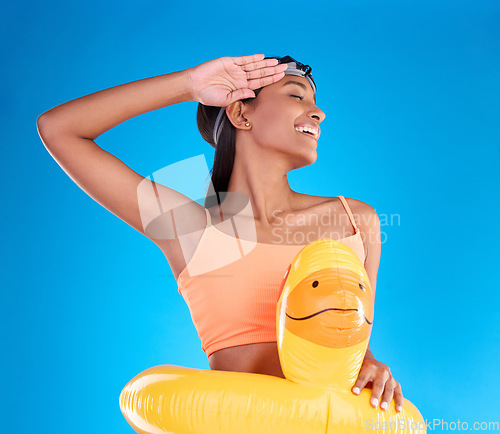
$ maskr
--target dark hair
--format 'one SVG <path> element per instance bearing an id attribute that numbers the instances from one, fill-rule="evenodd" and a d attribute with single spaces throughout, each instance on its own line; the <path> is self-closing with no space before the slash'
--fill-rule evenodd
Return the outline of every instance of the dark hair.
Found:
<path id="1" fill-rule="evenodd" d="M 233 168 L 235 156 L 236 134 L 236 129 L 229 120 L 226 113 L 224 113 L 221 120 L 222 126 L 216 148 L 213 137 L 215 122 L 222 107 L 207 106 L 199 102 L 197 112 L 197 121 L 198 129 L 204 140 L 215 147 L 215 153 L 213 166 L 210 172 L 211 176 L 211 180 L 216 196 L 208 195 L 205 199 L 205 207 L 209 208 L 221 202 L 219 193 L 227 191 Z M 241 100 L 244 104 L 255 100 L 255 98 L 248 98 Z M 254 90 L 256 97 L 262 88 Z"/>

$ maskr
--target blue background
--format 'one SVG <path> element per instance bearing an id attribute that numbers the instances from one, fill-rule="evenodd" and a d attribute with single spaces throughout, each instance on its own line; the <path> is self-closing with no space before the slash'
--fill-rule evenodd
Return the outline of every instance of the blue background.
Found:
<path id="1" fill-rule="evenodd" d="M 191 67 L 217 57 L 253 54 L 290 55 L 311 66 L 318 87 L 317 104 L 326 114 L 315 165 L 289 173 L 291 188 L 307 194 L 352 197 L 370 204 L 382 216 L 399 215 L 392 223 L 382 221 L 383 242 L 377 289 L 376 314 L 371 343 L 374 355 L 389 366 L 407 398 L 415 402 L 426 420 L 498 422 L 500 346 L 498 265 L 500 170 L 499 108 L 500 58 L 500 4 L 496 1 L 446 1 L 220 2 L 139 1 L 25 2 L 3 6 L 0 28 L 2 42 L 0 112 L 2 138 L 1 347 L 0 367 L 3 379 L 0 401 L 1 431 L 21 433 L 132 433 L 118 407 L 119 392 L 135 374 L 157 364 L 173 364 L 208 369 L 208 364 L 167 262 L 157 246 L 88 197 L 59 167 L 43 146 L 36 129 L 36 116 L 58 104 L 111 86 Z M 214 151 L 200 137 L 195 123 L 196 102 L 186 102 L 133 118 L 99 137 L 95 142 L 144 176 L 183 159 L 204 153 L 211 167 Z"/>

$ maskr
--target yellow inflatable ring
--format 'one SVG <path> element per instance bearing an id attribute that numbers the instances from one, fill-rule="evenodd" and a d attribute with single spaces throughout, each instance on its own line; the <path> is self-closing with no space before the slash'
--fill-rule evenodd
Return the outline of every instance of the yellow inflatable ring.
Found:
<path id="1" fill-rule="evenodd" d="M 351 392 L 363 360 L 371 332 L 374 301 L 368 277 L 363 266 L 351 248 L 332 239 L 320 239 L 305 246 L 296 256 L 286 271 L 282 282 L 283 290 L 277 306 L 277 338 L 280 361 L 286 379 L 259 374 L 204 370 L 168 365 L 155 366 L 140 373 L 127 384 L 120 395 L 120 407 L 124 416 L 135 431 L 142 434 L 177 433 L 297 434 L 312 433 L 425 433 L 425 424 L 417 408 L 405 398 L 402 412 L 396 413 L 393 399 L 386 411 L 370 406 L 371 390 L 365 388 L 358 397 Z"/>

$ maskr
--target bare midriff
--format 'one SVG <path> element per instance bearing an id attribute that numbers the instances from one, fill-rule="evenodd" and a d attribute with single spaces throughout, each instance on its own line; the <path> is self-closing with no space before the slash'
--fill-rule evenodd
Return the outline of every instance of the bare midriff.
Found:
<path id="1" fill-rule="evenodd" d="M 276 377 L 285 378 L 282 371 L 278 355 L 277 342 L 266 342 L 264 343 L 259 343 L 236 346 L 218 350 L 210 355 L 208 360 L 211 370 L 217 370 L 254 373 L 276 376 Z"/>

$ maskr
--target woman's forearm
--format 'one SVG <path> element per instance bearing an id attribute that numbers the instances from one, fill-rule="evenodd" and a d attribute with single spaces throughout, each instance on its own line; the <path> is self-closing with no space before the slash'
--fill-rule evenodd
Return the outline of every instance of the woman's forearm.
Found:
<path id="1" fill-rule="evenodd" d="M 79 137 L 93 140 L 108 130 L 131 118 L 150 111 L 185 101 L 193 100 L 192 91 L 187 73 L 188 69 L 167 74 L 144 79 L 106 89 L 65 103 L 55 107 L 40 116 L 39 121 L 43 118 L 61 133 L 75 135 Z"/>

